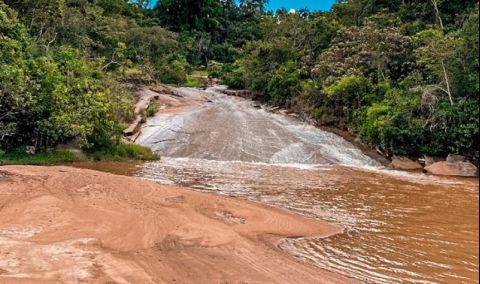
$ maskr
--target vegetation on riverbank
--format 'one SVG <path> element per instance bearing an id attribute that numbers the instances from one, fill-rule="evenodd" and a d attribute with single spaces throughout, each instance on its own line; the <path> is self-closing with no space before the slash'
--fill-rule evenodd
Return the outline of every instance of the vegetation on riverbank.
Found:
<path id="1" fill-rule="evenodd" d="M 123 128 L 135 119 L 133 108 L 136 86 L 157 82 L 198 87 L 202 84 L 194 70 L 207 70 L 210 77 L 219 77 L 232 88 L 249 88 L 257 99 L 313 117 L 318 125 L 334 127 L 349 131 L 365 142 L 388 155 L 419 156 L 423 155 L 444 156 L 450 153 L 463 154 L 478 164 L 479 112 L 478 2 L 474 0 L 389 1 L 371 0 L 338 1 L 330 12 L 323 13 L 304 10 L 293 13 L 283 9 L 274 13 L 265 11 L 265 0 L 220 1 L 160 0 L 154 9 L 146 9 L 148 1 L 108 0 L 86 1 L 62 0 L 0 0 L 0 149 L 12 150 L 24 146 L 33 146 L 40 151 L 74 141 L 87 153 L 119 148 Z M 156 111 L 153 107 L 149 111 L 150 116 Z"/>
<path id="2" fill-rule="evenodd" d="M 73 153 L 69 151 L 63 150 L 43 150 L 40 152 L 33 154 L 28 154 L 25 148 L 17 148 L 12 150 L 6 151 L 0 150 L 0 166 L 3 165 L 47 165 L 62 164 L 74 162 L 80 159 Z"/>
<path id="3" fill-rule="evenodd" d="M 6 150 L 0 150 L 0 165 L 49 165 L 64 164 L 82 161 L 138 161 L 151 161 L 158 160 L 159 156 L 154 153 L 149 149 L 138 145 L 130 144 L 120 144 L 106 148 L 91 150 L 85 153 L 76 153 L 70 150 L 50 149 L 44 149 L 34 153 L 28 153 L 29 151 L 25 147 L 21 147 L 5 151 Z"/>
<path id="4" fill-rule="evenodd" d="M 261 37 L 248 43 L 241 57 L 231 64 L 224 64 L 222 75 L 225 83 L 235 88 L 246 88 L 252 91 L 257 99 L 282 107 L 289 108 L 312 117 L 318 125 L 334 127 L 348 131 L 388 155 L 403 155 L 417 157 L 424 155 L 445 156 L 450 153 L 463 154 L 478 164 L 479 112 L 478 2 L 474 1 L 366 1 L 339 1 L 329 13 L 310 13 L 306 10 L 291 14 L 281 10 L 274 15 L 264 15 L 260 21 Z"/>
<path id="5" fill-rule="evenodd" d="M 159 156 L 154 153 L 148 148 L 133 144 L 122 144 L 97 150 L 86 153 L 88 157 L 96 161 L 128 161 L 132 160 L 151 161 L 159 160 Z"/>

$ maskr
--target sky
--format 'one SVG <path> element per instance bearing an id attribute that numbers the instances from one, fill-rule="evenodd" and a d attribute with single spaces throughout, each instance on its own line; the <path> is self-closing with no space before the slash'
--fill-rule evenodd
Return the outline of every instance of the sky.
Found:
<path id="1" fill-rule="evenodd" d="M 270 0 L 269 2 L 268 9 L 275 11 L 280 8 L 285 8 L 288 10 L 294 9 L 299 10 L 306 7 L 310 10 L 319 10 L 326 11 L 330 9 L 335 1 L 336 0 Z M 156 2 L 155 0 L 151 2 Z"/>
<path id="2" fill-rule="evenodd" d="M 288 10 L 294 9 L 297 10 L 307 7 L 311 10 L 320 10 L 325 11 L 329 10 L 332 6 L 336 0 L 270 0 L 268 8 L 274 11 L 282 7 Z"/>

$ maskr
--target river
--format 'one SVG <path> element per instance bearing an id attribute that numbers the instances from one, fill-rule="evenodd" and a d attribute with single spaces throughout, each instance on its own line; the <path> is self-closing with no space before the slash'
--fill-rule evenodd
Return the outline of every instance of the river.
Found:
<path id="1" fill-rule="evenodd" d="M 185 110 L 160 114 L 147 122 L 137 143 L 150 147 L 162 156 L 162 161 L 144 164 L 137 176 L 161 183 L 187 186 L 197 190 L 257 201 L 288 209 L 308 217 L 340 224 L 345 228 L 344 233 L 325 239 L 307 239 L 301 238 L 284 240 L 279 246 L 288 253 L 325 269 L 341 273 L 368 283 L 479 283 L 479 230 L 478 179 L 445 178 L 388 170 L 340 137 L 308 125 L 291 116 L 271 113 L 244 99 L 223 95 L 217 87 L 204 91 L 184 88 L 179 90 L 186 100 L 195 100 L 205 102 Z"/>

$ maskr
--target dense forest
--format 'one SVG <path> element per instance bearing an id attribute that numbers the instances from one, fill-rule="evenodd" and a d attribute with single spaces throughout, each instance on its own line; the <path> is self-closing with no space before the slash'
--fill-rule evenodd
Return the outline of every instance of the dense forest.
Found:
<path id="1" fill-rule="evenodd" d="M 0 148 L 9 149 L 30 145 L 40 148 L 49 148 L 74 139 L 84 149 L 104 148 L 120 143 L 122 129 L 133 118 L 134 87 L 155 82 L 179 85 L 189 84 L 191 72 L 200 70 L 220 79 L 232 88 L 251 90 L 256 99 L 312 117 L 319 126 L 330 126 L 347 130 L 366 143 L 388 155 L 402 155 L 418 157 L 425 155 L 442 156 L 452 153 L 465 155 L 478 164 L 479 118 L 479 9 L 477 0 L 391 0 L 360 0 L 338 1 L 330 12 L 295 11 L 265 11 L 265 0 L 161 0 L 150 10 L 148 1 L 104 0 L 0 0 Z"/>

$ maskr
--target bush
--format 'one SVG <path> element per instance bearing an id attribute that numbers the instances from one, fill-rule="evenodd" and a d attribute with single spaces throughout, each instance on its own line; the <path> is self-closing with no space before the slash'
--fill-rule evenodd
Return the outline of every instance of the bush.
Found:
<path id="1" fill-rule="evenodd" d="M 366 109 L 362 116 L 357 112 L 357 119 L 361 121 L 359 128 L 359 135 L 362 140 L 368 143 L 380 146 L 386 153 L 391 154 L 413 156 L 418 156 L 432 151 L 425 152 L 424 145 L 429 145 L 426 142 L 426 135 L 424 127 L 425 121 L 422 117 L 420 107 L 421 96 L 397 89 L 393 89 L 388 91 L 385 98 L 382 102 L 374 104 Z"/>
<path id="2" fill-rule="evenodd" d="M 144 117 L 153 117 L 157 112 L 158 106 L 157 108 L 157 103 L 155 101 L 151 101 L 145 111 Z"/>
<path id="3" fill-rule="evenodd" d="M 335 82 L 321 91 L 314 88 L 309 90 L 309 96 L 311 96 L 314 107 L 311 111 L 320 124 L 332 126 L 344 129 L 354 126 L 355 121 L 354 117 L 356 111 L 369 105 L 376 100 L 379 92 L 375 86 L 365 77 L 356 75 L 348 75 Z"/>
<path id="4" fill-rule="evenodd" d="M 245 89 L 244 71 L 242 62 L 238 61 L 232 64 L 224 64 L 223 67 L 221 78 L 224 84 L 234 89 Z"/>
<path id="5" fill-rule="evenodd" d="M 156 76 L 162 83 L 167 84 L 172 84 L 179 85 L 185 83 L 187 80 L 187 70 L 188 64 L 185 60 L 177 59 L 172 59 L 165 57 L 158 61 L 155 66 L 156 72 Z"/>
<path id="6" fill-rule="evenodd" d="M 196 77 L 188 76 L 187 78 L 187 82 L 183 85 L 186 87 L 195 88 L 199 88 L 203 86 L 204 85 L 202 81 L 198 78 Z"/>
<path id="7" fill-rule="evenodd" d="M 44 150 L 33 155 L 27 154 L 26 147 L 22 147 L 7 151 L 3 150 L 0 150 L 0 165 L 50 165 L 68 163 L 73 162 L 78 160 L 74 153 L 68 151 L 58 150 Z"/>
<path id="8" fill-rule="evenodd" d="M 97 161 L 102 161 L 106 160 L 111 161 L 121 161 L 134 160 L 151 161 L 158 160 L 159 156 L 152 152 L 151 149 L 139 145 L 133 144 L 120 144 L 112 146 L 91 150 L 88 154 L 89 157 Z"/>
<path id="9" fill-rule="evenodd" d="M 223 67 L 221 63 L 215 61 L 211 61 L 207 69 L 209 79 L 210 78 L 220 78 L 222 74 Z"/>
<path id="10" fill-rule="evenodd" d="M 292 97 L 299 94 L 301 90 L 301 84 L 300 71 L 294 62 L 288 62 L 281 66 L 277 72 L 271 79 L 268 84 L 267 91 L 270 94 L 272 102 L 276 105 L 281 106 L 289 106 L 292 104 L 290 102 Z"/>

